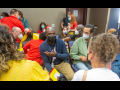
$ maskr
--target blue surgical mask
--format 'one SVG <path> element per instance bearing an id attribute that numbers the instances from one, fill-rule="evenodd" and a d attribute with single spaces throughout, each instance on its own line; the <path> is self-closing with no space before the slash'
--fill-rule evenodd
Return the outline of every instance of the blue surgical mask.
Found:
<path id="1" fill-rule="evenodd" d="M 69 15 L 68 13 L 68 17 L 69 19 Z"/>
<path id="2" fill-rule="evenodd" d="M 20 19 L 20 16 L 18 14 L 18 19 Z"/>
<path id="3" fill-rule="evenodd" d="M 43 29 L 46 27 L 43 25 L 40 27 Z"/>
<path id="4" fill-rule="evenodd" d="M 5 17 L 1 16 L 1 19 Z"/>
<path id="5" fill-rule="evenodd" d="M 69 21 L 71 21 L 71 18 L 68 18 Z"/>

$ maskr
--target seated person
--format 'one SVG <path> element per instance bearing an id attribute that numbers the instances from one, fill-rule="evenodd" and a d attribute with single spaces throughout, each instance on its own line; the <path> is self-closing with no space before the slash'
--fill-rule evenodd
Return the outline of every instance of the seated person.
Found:
<path id="1" fill-rule="evenodd" d="M 9 17 L 9 14 L 6 12 L 2 12 L 1 15 L 1 19 L 5 17 Z"/>
<path id="2" fill-rule="evenodd" d="M 47 25 L 43 22 L 39 25 L 39 29 L 37 33 L 40 34 L 40 33 L 45 32 L 46 28 Z"/>
<path id="3" fill-rule="evenodd" d="M 19 27 L 13 27 L 12 30 L 11 35 L 13 39 L 15 47 L 14 45 L 14 48 L 18 49 L 19 47 L 19 43 L 16 43 L 16 40 L 17 38 L 22 39 L 23 38 L 22 31 Z"/>
<path id="4" fill-rule="evenodd" d="M 72 40 L 71 39 L 71 35 L 70 35 L 66 26 L 65 25 L 62 29 L 62 31 L 58 38 L 61 39 L 65 42 L 67 49 L 68 53 L 69 52 L 68 41 Z"/>
<path id="5" fill-rule="evenodd" d="M 89 24 L 85 26 L 83 30 L 83 36 L 79 38 L 76 40 L 75 41 L 71 49 L 70 53 L 70 57 L 75 60 L 73 62 L 73 63 L 77 69 L 78 68 L 80 70 L 84 70 L 88 71 L 86 70 L 91 69 L 91 65 L 87 62 L 87 51 L 88 49 L 87 48 L 89 44 L 92 39 L 91 35 L 94 31 L 94 26 L 90 24 Z"/>
<path id="6" fill-rule="evenodd" d="M 65 26 L 64 26 L 61 33 L 58 38 L 61 39 L 66 42 L 72 39 L 70 38 L 71 36 L 68 31 L 67 27 Z"/>
<path id="7" fill-rule="evenodd" d="M 119 76 L 120 79 L 120 50 L 119 53 L 116 57 L 115 60 L 109 65 L 111 66 L 110 69 Z M 119 46 L 120 44 L 120 32 L 119 32 L 115 29 L 112 28 L 112 29 L 107 30 L 110 31 L 108 32 L 113 34 L 116 35 L 117 38 L 119 42 Z"/>
<path id="8" fill-rule="evenodd" d="M 74 34 L 77 29 L 77 22 L 75 17 L 74 14 L 70 14 L 72 15 L 69 15 L 69 18 L 70 22 L 68 28 L 69 33 L 72 35 L 74 35 Z"/>
<path id="9" fill-rule="evenodd" d="M 0 81 L 49 81 L 49 76 L 47 72 L 43 70 L 41 66 L 36 62 L 35 61 L 27 60 L 24 59 L 24 55 L 23 55 L 19 53 L 15 50 L 14 51 L 13 45 L 14 47 L 13 39 L 10 34 L 9 31 L 9 29 L 5 26 L 7 25 L 0 25 L 0 37 L 1 35 L 0 42 L 0 59 L 1 57 L 0 62 Z"/>
<path id="10" fill-rule="evenodd" d="M 43 62 L 45 66 L 49 73 L 50 73 L 53 68 L 53 67 L 59 72 L 63 74 L 67 79 L 69 81 L 73 78 L 74 74 L 74 73 L 70 65 L 67 60 L 69 57 L 69 55 L 66 48 L 65 43 L 64 41 L 60 39 L 56 39 L 56 36 L 55 31 L 52 27 L 48 27 L 46 30 L 46 35 L 47 39 L 41 44 L 39 49 L 40 51 L 41 56 L 43 60 Z"/>
<path id="11" fill-rule="evenodd" d="M 43 66 L 43 61 L 40 54 L 39 49 L 39 47 L 41 44 L 42 43 L 46 40 L 46 36 L 45 32 L 44 32 L 40 34 L 39 37 L 41 39 L 37 40 L 32 40 L 27 43 L 23 48 L 24 52 L 26 55 L 25 59 L 26 58 L 28 60 L 36 61 L 37 62 L 42 66 Z M 27 49 L 29 49 L 28 53 L 27 50 Z"/>
<path id="12" fill-rule="evenodd" d="M 23 46 L 28 42 L 33 39 L 36 40 L 40 39 L 39 38 L 39 36 L 36 32 L 32 31 L 28 28 L 25 29 L 25 34 L 21 40 L 20 43 L 18 51 L 21 51 L 19 52 L 23 53 Z"/>
<path id="13" fill-rule="evenodd" d="M 21 11 L 17 11 L 19 12 L 19 18 L 18 19 L 23 23 L 24 29 L 29 28 L 29 25 L 27 20 L 23 17 L 23 13 Z"/>
<path id="14" fill-rule="evenodd" d="M 82 36 L 83 34 L 83 32 L 84 26 L 81 24 L 77 26 L 77 30 L 76 30 L 74 35 L 71 36 L 71 40 L 75 40 Z"/>
<path id="15" fill-rule="evenodd" d="M 119 78 L 117 74 L 113 72 L 111 71 L 113 70 L 108 69 L 108 65 L 115 60 L 115 58 L 119 52 L 119 47 L 120 49 L 119 42 L 116 37 L 115 35 L 108 33 L 103 33 L 101 34 L 100 34 L 94 37 L 93 38 L 91 41 L 90 46 L 89 44 L 87 55 L 88 53 L 88 59 L 91 63 L 92 67 L 92 69 L 87 71 L 81 70 L 77 71 L 74 76 L 72 80 L 73 81 L 119 81 Z"/>

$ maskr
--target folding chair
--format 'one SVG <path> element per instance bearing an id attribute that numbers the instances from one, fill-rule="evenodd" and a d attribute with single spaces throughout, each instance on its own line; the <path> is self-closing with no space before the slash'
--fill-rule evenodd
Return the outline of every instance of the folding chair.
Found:
<path id="1" fill-rule="evenodd" d="M 56 35 L 57 40 L 59 36 L 60 35 Z"/>
<path id="2" fill-rule="evenodd" d="M 70 56 L 70 62 L 71 66 L 75 73 L 76 72 L 79 70 L 73 65 L 73 58 L 72 60 Z M 74 42 L 75 41 L 69 41 L 68 46 L 69 44 L 69 52 L 71 48 Z"/>

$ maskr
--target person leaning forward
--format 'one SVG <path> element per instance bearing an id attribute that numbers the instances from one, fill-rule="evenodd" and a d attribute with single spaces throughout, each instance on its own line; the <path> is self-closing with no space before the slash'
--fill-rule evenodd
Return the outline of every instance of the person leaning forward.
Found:
<path id="1" fill-rule="evenodd" d="M 41 56 L 43 60 L 43 62 L 45 66 L 49 73 L 50 73 L 53 67 L 52 66 L 52 61 L 54 65 L 54 68 L 59 72 L 63 74 L 67 79 L 69 81 L 73 78 L 74 74 L 74 73 L 70 65 L 67 60 L 69 57 L 69 55 L 66 48 L 64 41 L 60 39 L 56 39 L 56 36 L 55 31 L 52 27 L 48 27 L 46 30 L 46 35 L 47 39 L 41 44 L 39 48 Z M 53 60 L 54 58 L 54 62 Z"/>

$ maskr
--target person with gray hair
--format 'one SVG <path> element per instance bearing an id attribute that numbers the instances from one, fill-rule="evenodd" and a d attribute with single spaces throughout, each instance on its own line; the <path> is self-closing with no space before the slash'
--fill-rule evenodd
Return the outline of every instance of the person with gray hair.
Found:
<path id="1" fill-rule="evenodd" d="M 19 47 L 19 43 L 16 43 L 16 40 L 17 38 L 22 39 L 23 38 L 22 31 L 19 27 L 13 27 L 12 29 L 11 36 L 12 36 L 15 47 L 17 46 L 18 49 Z"/>
<path id="2" fill-rule="evenodd" d="M 76 30 L 74 35 L 71 36 L 71 40 L 74 40 L 82 36 L 84 27 L 82 24 L 80 24 L 77 26 L 77 30 Z"/>

